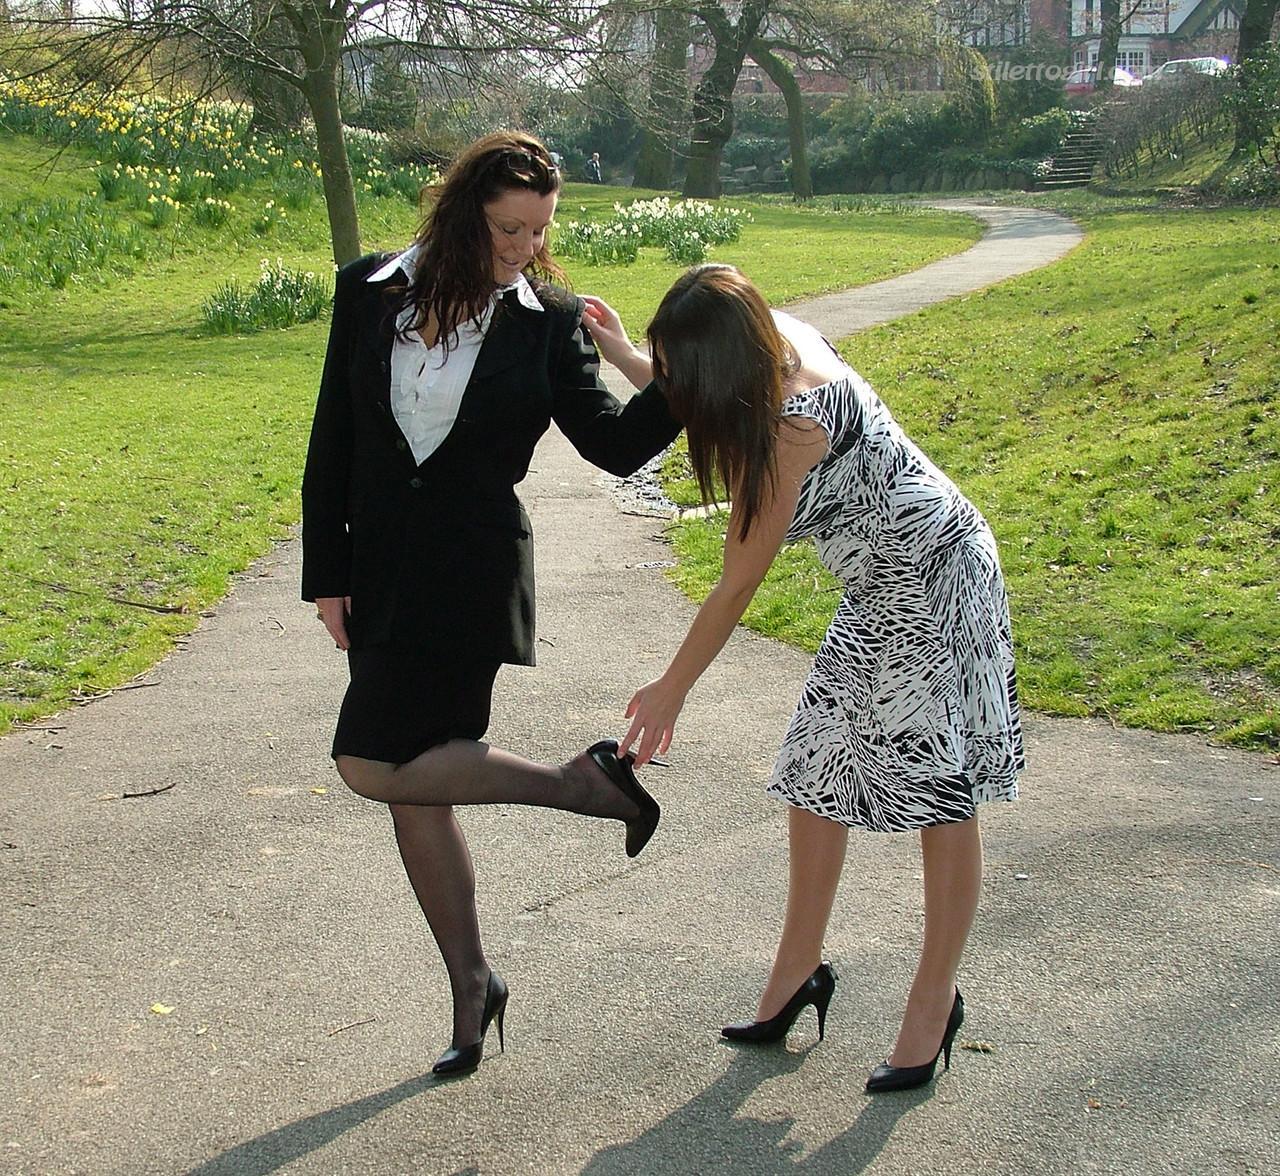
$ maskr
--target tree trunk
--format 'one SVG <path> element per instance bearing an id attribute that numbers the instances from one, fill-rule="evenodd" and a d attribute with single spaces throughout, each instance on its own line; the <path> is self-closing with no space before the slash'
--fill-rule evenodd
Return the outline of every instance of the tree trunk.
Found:
<path id="1" fill-rule="evenodd" d="M 719 169 L 724 146 L 732 135 L 733 125 L 732 95 L 749 45 L 761 26 L 768 9 L 769 0 L 744 0 L 737 25 L 733 25 L 720 7 L 701 9 L 698 14 L 715 39 L 715 52 L 712 64 L 694 91 L 692 106 L 692 127 L 689 163 L 683 193 L 686 197 L 717 198 L 721 192 Z"/>
<path id="2" fill-rule="evenodd" d="M 308 69 L 303 86 L 315 125 L 319 158 L 335 263 L 341 266 L 359 257 L 361 252 L 358 218 L 353 184 L 339 109 L 336 69 L 338 58 L 336 54 L 332 57 L 333 66 L 326 68 Z"/>
<path id="3" fill-rule="evenodd" d="M 1121 0 L 1100 0 L 1101 32 L 1096 76 L 1095 93 L 1109 93 L 1113 89 L 1115 64 L 1122 27 L 1121 10 Z"/>
<path id="4" fill-rule="evenodd" d="M 757 38 L 751 44 L 750 55 L 782 93 L 786 103 L 791 156 L 791 182 L 793 194 L 797 200 L 807 200 L 813 197 L 812 183 L 807 158 L 807 139 L 805 125 L 805 112 L 799 86 L 787 63 L 770 51 L 768 47 Z"/>
<path id="5" fill-rule="evenodd" d="M 687 11 L 663 8 L 656 13 L 655 50 L 646 121 L 640 150 L 635 167 L 633 186 L 664 190 L 671 187 L 674 164 L 673 136 L 684 124 L 687 99 L 687 56 L 690 39 L 690 21 Z"/>
<path id="6" fill-rule="evenodd" d="M 1251 56 L 1270 39 L 1273 25 L 1280 6 L 1280 0 L 1247 0 L 1244 12 L 1241 18 L 1238 47 L 1236 57 L 1237 64 Z"/>

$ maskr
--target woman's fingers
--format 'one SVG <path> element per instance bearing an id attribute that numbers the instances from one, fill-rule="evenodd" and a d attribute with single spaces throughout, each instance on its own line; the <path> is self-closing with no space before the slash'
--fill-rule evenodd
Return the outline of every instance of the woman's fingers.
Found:
<path id="1" fill-rule="evenodd" d="M 590 295 L 583 295 L 583 299 L 586 306 L 586 316 L 594 321 L 607 321 L 611 319 L 618 319 L 618 315 L 609 304 L 596 296 Z"/>
<path id="2" fill-rule="evenodd" d="M 345 620 L 350 613 L 351 597 L 343 597 L 321 598 L 316 601 L 318 611 L 328 632 L 339 649 L 347 651 L 350 647 L 350 642 L 347 634 Z"/>
<path id="3" fill-rule="evenodd" d="M 661 687 L 661 682 L 653 682 L 637 691 L 626 708 L 625 716 L 632 720 L 626 735 L 619 745 L 619 754 L 625 754 L 634 750 L 635 761 L 638 766 L 646 764 L 656 755 L 663 754 L 669 749 L 673 739 L 675 723 L 681 707 Z"/>

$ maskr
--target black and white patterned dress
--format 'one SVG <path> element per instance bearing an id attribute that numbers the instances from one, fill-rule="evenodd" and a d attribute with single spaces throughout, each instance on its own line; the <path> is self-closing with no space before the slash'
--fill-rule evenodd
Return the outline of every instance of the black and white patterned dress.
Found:
<path id="1" fill-rule="evenodd" d="M 980 801 L 1015 798 L 1024 760 L 1007 601 L 994 538 L 982 515 L 909 439 L 865 380 L 849 369 L 848 375 L 785 400 L 782 414 L 812 418 L 826 431 L 831 449 L 806 477 L 787 539 L 813 536 L 822 562 L 843 582 L 844 594 L 820 648 L 783 742 L 768 791 L 789 803 L 849 826 L 879 831 L 898 831 L 969 819 Z"/>

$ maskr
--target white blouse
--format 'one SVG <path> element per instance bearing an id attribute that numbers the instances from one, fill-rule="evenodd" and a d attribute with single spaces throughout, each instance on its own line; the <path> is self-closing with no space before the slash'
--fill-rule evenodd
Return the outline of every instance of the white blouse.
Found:
<path id="1" fill-rule="evenodd" d="M 428 348 L 417 330 L 406 330 L 413 317 L 413 308 L 407 308 L 399 314 L 391 361 L 391 404 L 393 415 L 419 465 L 434 453 L 451 432 L 499 297 L 513 288 L 521 304 L 534 311 L 544 309 L 523 273 L 510 285 L 499 288 L 481 316 L 479 325 L 469 319 L 458 327 L 456 343 L 446 354 L 440 344 Z M 400 269 L 412 281 L 419 249 L 415 244 L 367 277 L 369 282 L 383 282 Z"/>

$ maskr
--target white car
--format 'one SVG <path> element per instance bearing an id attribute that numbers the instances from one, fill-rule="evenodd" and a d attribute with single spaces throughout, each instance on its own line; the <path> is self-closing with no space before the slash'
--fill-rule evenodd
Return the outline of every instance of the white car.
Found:
<path id="1" fill-rule="evenodd" d="M 1097 65 L 1091 67 L 1074 69 L 1065 80 L 1064 89 L 1067 94 L 1080 94 L 1092 92 L 1096 88 Z M 1135 77 L 1117 65 L 1114 70 L 1113 83 L 1115 87 L 1137 87 L 1143 84 L 1142 80 Z"/>
<path id="2" fill-rule="evenodd" d="M 1216 76 L 1229 70 L 1229 63 L 1221 59 L 1213 57 L 1198 57 L 1194 58 L 1169 60 L 1145 77 L 1144 82 L 1148 84 L 1162 84 L 1195 76 Z"/>

